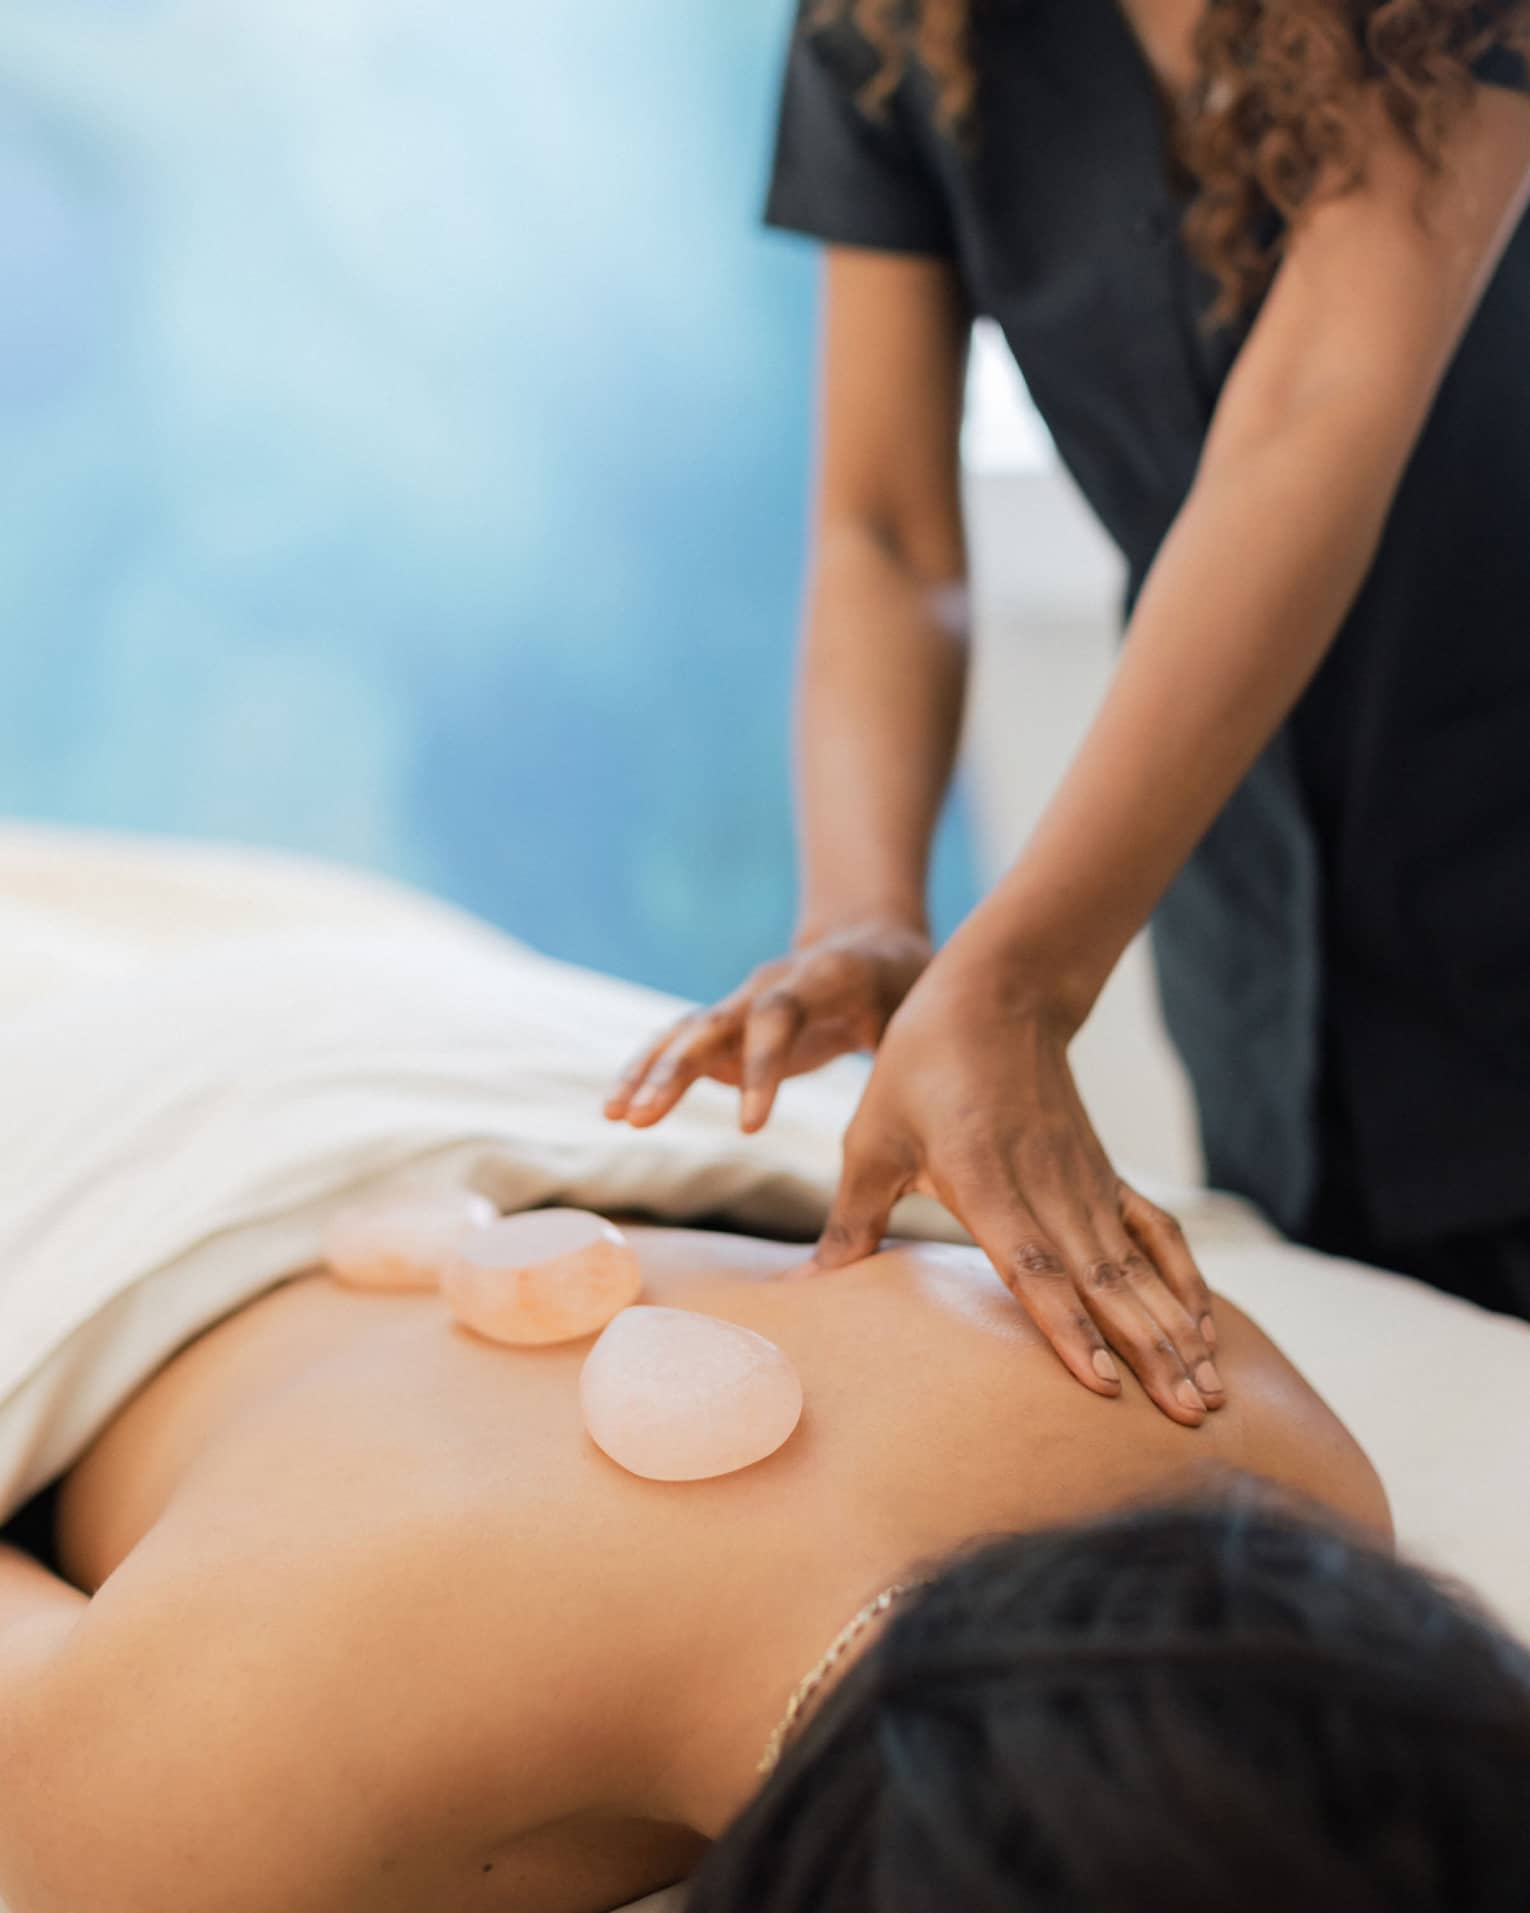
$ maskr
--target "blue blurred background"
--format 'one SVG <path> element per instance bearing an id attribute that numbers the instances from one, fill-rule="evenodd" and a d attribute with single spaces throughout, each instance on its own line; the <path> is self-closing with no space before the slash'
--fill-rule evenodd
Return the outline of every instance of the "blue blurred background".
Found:
<path id="1" fill-rule="evenodd" d="M 787 712 L 805 509 L 815 272 L 810 252 L 757 229 L 788 0 L 64 0 L 3 0 L 0 50 L 0 813 L 295 847 L 403 876 L 467 905 L 557 953 L 697 996 L 725 990 L 788 935 L 792 905 Z M 936 914 L 949 925 L 971 894 L 965 834 L 957 824 L 942 847 Z"/>

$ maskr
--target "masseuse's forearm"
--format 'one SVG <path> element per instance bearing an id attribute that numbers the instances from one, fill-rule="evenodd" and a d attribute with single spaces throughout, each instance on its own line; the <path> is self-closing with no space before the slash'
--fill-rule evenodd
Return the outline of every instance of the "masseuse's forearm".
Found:
<path id="1" fill-rule="evenodd" d="M 796 780 L 800 868 L 799 939 L 853 923 L 879 920 L 924 926 L 926 877 L 933 833 L 954 766 L 961 728 L 968 659 L 959 550 L 917 562 L 867 524 L 851 522 L 825 528 L 815 564 L 798 692 Z"/>
<path id="2" fill-rule="evenodd" d="M 1330 646 L 1369 568 L 1413 437 L 1409 425 L 1374 404 L 1335 402 L 1308 407 L 1266 434 L 1208 450 L 1194 487 L 1148 579 L 1109 692 L 1063 782 L 1018 862 L 960 934 L 967 946 L 1009 962 L 1067 1017 L 1081 1021 L 1126 946 L 1301 693 Z"/>

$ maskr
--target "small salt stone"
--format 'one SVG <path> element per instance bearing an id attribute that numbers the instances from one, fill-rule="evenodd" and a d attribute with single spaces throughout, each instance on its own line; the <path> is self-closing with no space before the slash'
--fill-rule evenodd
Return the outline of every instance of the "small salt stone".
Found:
<path id="1" fill-rule="evenodd" d="M 530 1211 L 499 1219 L 483 1230 L 462 1236 L 442 1275 L 441 1288 L 459 1322 L 486 1338 L 515 1346 L 549 1345 L 579 1339 L 597 1332 L 642 1292 L 640 1258 L 619 1230 L 598 1215 L 566 1209 Z"/>
<path id="2" fill-rule="evenodd" d="M 330 1220 L 323 1234 L 321 1253 L 333 1276 L 351 1287 L 387 1291 L 434 1289 L 462 1234 L 492 1225 L 498 1212 L 486 1198 L 466 1190 L 396 1191 L 342 1207 Z"/>
<path id="3" fill-rule="evenodd" d="M 695 1481 L 739 1471 L 771 1455 L 789 1439 L 801 1417 L 804 1393 L 794 1366 L 778 1346 L 752 1330 L 699 1313 L 658 1306 L 629 1307 L 612 1320 L 586 1359 L 581 1376 L 581 1408 L 589 1436 L 612 1460 L 635 1475 L 659 1481 Z"/>

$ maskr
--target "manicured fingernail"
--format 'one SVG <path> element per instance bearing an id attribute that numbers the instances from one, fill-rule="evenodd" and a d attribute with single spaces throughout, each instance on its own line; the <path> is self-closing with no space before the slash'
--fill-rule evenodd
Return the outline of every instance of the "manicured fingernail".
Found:
<path id="1" fill-rule="evenodd" d="M 1175 1397 L 1184 1408 L 1192 1412 L 1201 1413 L 1205 1412 L 1205 1401 L 1192 1383 L 1187 1379 L 1179 1382 L 1174 1389 Z"/>
<path id="2" fill-rule="evenodd" d="M 1194 1371 L 1194 1379 L 1203 1394 L 1219 1394 L 1225 1392 L 1216 1368 L 1208 1359 L 1200 1363 Z"/>
<path id="3" fill-rule="evenodd" d="M 1210 1350 L 1215 1351 L 1217 1344 L 1217 1330 L 1212 1316 L 1208 1313 L 1201 1318 L 1200 1327 L 1203 1339 Z"/>
<path id="4" fill-rule="evenodd" d="M 1120 1381 L 1119 1369 L 1110 1354 L 1104 1348 L 1094 1350 L 1092 1357 L 1092 1366 L 1099 1377 L 1106 1382 L 1115 1383 Z"/>

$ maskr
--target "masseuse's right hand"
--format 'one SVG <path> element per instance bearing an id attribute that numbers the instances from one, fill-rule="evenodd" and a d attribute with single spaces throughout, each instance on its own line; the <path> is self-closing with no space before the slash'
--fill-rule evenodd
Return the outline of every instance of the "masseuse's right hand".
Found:
<path id="1" fill-rule="evenodd" d="M 810 1072 L 841 1054 L 876 1048 L 892 1016 L 932 958 L 929 936 L 905 925 L 866 923 L 799 939 L 790 954 L 761 966 L 733 993 L 711 1008 L 696 1010 L 657 1036 L 625 1069 L 604 1105 L 606 1117 L 644 1128 L 665 1116 L 698 1078 L 709 1077 L 741 1089 L 741 1127 L 751 1133 L 766 1123 L 781 1083 L 790 1076 Z"/>

